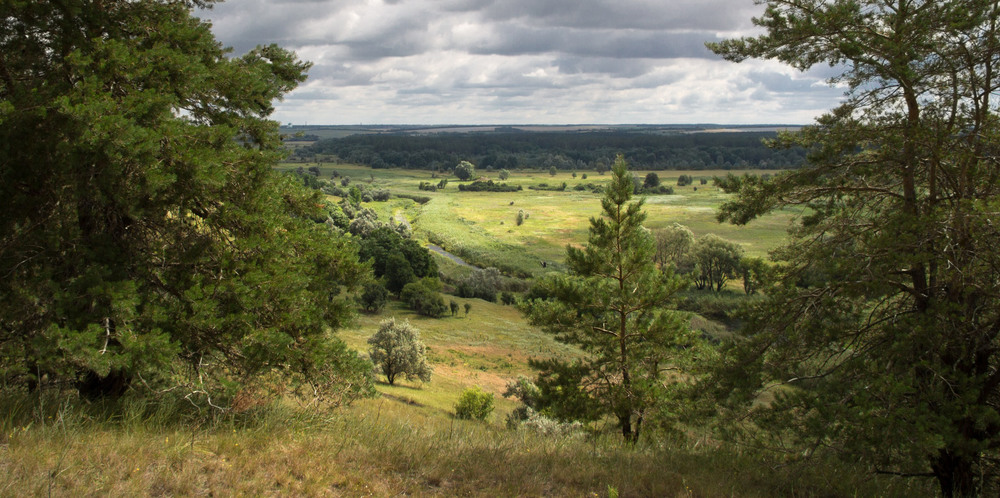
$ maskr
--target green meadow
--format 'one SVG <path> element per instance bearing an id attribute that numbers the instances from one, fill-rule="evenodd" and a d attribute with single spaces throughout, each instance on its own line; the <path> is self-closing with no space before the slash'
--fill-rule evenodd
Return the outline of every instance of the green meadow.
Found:
<path id="1" fill-rule="evenodd" d="M 590 218 L 600 212 L 599 195 L 587 190 L 575 190 L 576 185 L 603 185 L 610 177 L 592 171 L 558 172 L 555 176 L 543 171 L 513 171 L 504 183 L 523 187 L 519 192 L 460 192 L 457 186 L 463 182 L 422 170 L 376 169 L 355 165 L 322 163 L 321 178 L 328 178 L 334 170 L 356 182 L 372 183 L 390 189 L 394 196 L 403 195 L 427 199 L 423 204 L 409 199 L 396 197 L 388 202 L 366 204 L 379 212 L 380 217 L 405 215 L 412 224 L 417 237 L 438 245 L 480 267 L 494 266 L 510 273 L 538 275 L 553 268 L 561 269 L 566 245 L 580 245 L 586 241 Z M 712 178 L 728 174 L 766 174 L 774 171 L 706 171 L 658 171 L 662 184 L 673 186 L 675 194 L 645 196 L 646 225 L 650 230 L 677 222 L 689 228 L 697 236 L 713 233 L 741 245 L 749 256 L 763 256 L 781 243 L 791 222 L 798 213 L 790 211 L 777 212 L 744 227 L 718 223 L 715 217 L 717 208 L 728 196 L 713 185 Z M 443 177 L 449 179 L 446 188 L 434 192 L 419 190 L 420 182 L 438 183 Z M 691 175 L 695 180 L 693 185 L 677 187 L 677 178 L 683 174 Z M 500 182 L 496 172 L 477 170 L 477 176 Z M 539 190 L 528 188 L 542 185 L 557 187 L 566 182 L 565 191 Z M 521 226 L 516 225 L 517 213 L 522 210 L 529 216 Z M 648 171 L 634 171 L 641 180 Z M 301 165 L 284 164 L 282 168 L 293 169 Z M 702 186 L 699 179 L 709 180 Z"/>

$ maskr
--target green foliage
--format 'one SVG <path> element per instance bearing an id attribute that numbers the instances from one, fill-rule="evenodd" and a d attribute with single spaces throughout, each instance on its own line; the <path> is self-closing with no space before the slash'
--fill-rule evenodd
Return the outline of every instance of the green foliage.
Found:
<path id="1" fill-rule="evenodd" d="M 360 243 L 359 255 L 362 261 L 370 261 L 374 275 L 385 280 L 385 288 L 394 293 L 399 294 L 405 285 L 422 277 L 436 277 L 438 270 L 437 265 L 429 251 L 414 239 L 404 238 L 400 233 L 400 229 L 390 226 L 380 225 L 368 231 Z"/>
<path id="2" fill-rule="evenodd" d="M 683 174 L 678 176 L 677 185 L 680 186 L 685 186 L 693 184 L 693 179 L 691 175 Z"/>
<path id="3" fill-rule="evenodd" d="M 698 290 L 707 288 L 716 292 L 721 291 L 729 280 L 740 275 L 740 263 L 743 256 L 743 251 L 741 247 L 714 234 L 707 234 L 696 241 L 692 249 L 692 255 L 695 265 L 694 280 Z"/>
<path id="4" fill-rule="evenodd" d="M 764 290 L 768 297 L 753 307 L 746 323 L 747 340 L 739 342 L 716 379 L 725 400 L 746 402 L 738 412 L 784 447 L 806 451 L 841 450 L 845 456 L 889 473 L 935 475 L 944 496 L 996 495 L 1000 487 L 1000 405 L 997 387 L 1000 383 L 1000 253 L 995 249 L 1000 233 L 995 217 L 1000 201 L 1000 164 L 995 159 L 1000 139 L 995 93 L 999 83 L 993 62 L 1000 54 L 1000 12 L 994 2 L 942 1 L 881 2 L 872 0 L 824 2 L 767 0 L 765 13 L 754 22 L 763 28 L 763 35 L 711 44 L 711 49 L 736 62 L 750 57 L 776 59 L 802 70 L 828 64 L 843 70 L 836 78 L 851 88 L 844 103 L 798 134 L 780 136 L 773 146 L 804 146 L 811 152 L 805 168 L 767 178 L 729 176 L 719 184 L 738 197 L 722 206 L 719 218 L 742 224 L 774 209 L 789 206 L 805 210 L 788 247 L 777 252 L 777 282 Z M 765 383 L 791 382 L 770 405 L 752 405 L 753 393 Z"/>
<path id="5" fill-rule="evenodd" d="M 592 375 L 591 367 L 579 361 L 569 362 L 553 359 L 547 360 L 529 360 L 529 365 L 540 371 L 534 383 L 520 376 L 516 382 L 509 384 L 504 396 L 517 398 L 525 407 L 546 417 L 562 422 L 570 422 L 577 421 L 588 422 L 596 420 L 601 416 L 599 405 L 586 388 L 587 381 Z M 529 415 L 528 410 L 519 410 L 520 419 L 526 419 Z"/>
<path id="6" fill-rule="evenodd" d="M 646 189 L 655 188 L 660 186 L 660 178 L 655 172 L 651 172 L 646 175 L 644 179 L 643 186 Z"/>
<path id="7" fill-rule="evenodd" d="M 366 390 L 362 362 L 327 331 L 341 325 L 352 312 L 348 291 L 365 277 L 352 242 L 313 220 L 322 217 L 320 192 L 303 190 L 297 179 L 271 171 L 284 152 L 276 123 L 268 120 L 272 102 L 304 80 L 308 64 L 276 46 L 258 47 L 241 57 L 230 56 L 212 36 L 208 24 L 192 16 L 192 8 L 205 2 L 142 1 L 138 2 L 37 1 L 5 3 L 0 29 L 3 81 L 0 85 L 0 274 L 0 382 L 7 386 L 77 385 L 85 396 L 117 395 L 127 389 L 183 390 L 199 403 L 227 394 L 263 375 L 279 375 L 291 383 L 309 381 L 335 389 L 337 378 L 358 380 L 356 395 Z"/>
<path id="8" fill-rule="evenodd" d="M 464 390 L 455 406 L 455 414 L 458 419 L 477 420 L 483 421 L 491 414 L 494 408 L 495 401 L 493 393 L 484 392 L 478 385 Z"/>
<path id="9" fill-rule="evenodd" d="M 398 324 L 394 318 L 382 321 L 377 332 L 366 341 L 370 344 L 369 355 L 372 361 L 382 372 L 386 376 L 388 384 L 393 385 L 397 376 L 404 375 L 410 380 L 418 379 L 425 383 L 430 381 L 432 370 L 427 362 L 425 346 L 420 339 L 419 330 L 411 326 L 408 321 Z"/>
<path id="10" fill-rule="evenodd" d="M 378 133 L 358 133 L 344 137 L 321 140 L 310 146 L 297 149 L 295 154 L 305 158 L 318 153 L 338 155 L 348 162 L 375 167 L 411 168 L 431 171 L 456 165 L 464 160 L 476 164 L 479 169 L 532 169 L 546 173 L 553 165 L 557 170 L 592 169 L 603 175 L 619 151 L 627 151 L 627 159 L 634 168 L 644 170 L 775 169 L 796 168 L 804 161 L 805 149 L 771 149 L 760 141 L 775 138 L 776 132 L 747 131 L 706 133 L 703 127 L 692 127 L 688 133 L 676 133 L 676 127 L 658 132 L 653 128 L 638 127 L 633 129 L 596 130 L 585 133 L 549 131 L 540 132 L 524 131 L 485 134 L 481 133 L 398 134 Z"/>
<path id="11" fill-rule="evenodd" d="M 445 303 L 443 298 L 440 294 L 441 284 L 436 278 L 426 277 L 417 281 L 406 284 L 402 289 L 400 297 L 413 310 L 422 315 L 434 318 L 439 318 L 443 316 L 448 312 L 449 308 Z"/>
<path id="12" fill-rule="evenodd" d="M 695 241 L 694 233 L 686 227 L 678 223 L 674 223 L 663 228 L 653 230 L 655 249 L 654 260 L 660 268 L 671 266 L 675 268 L 678 273 L 686 274 L 692 271 L 694 263 L 692 252 Z"/>
<path id="13" fill-rule="evenodd" d="M 589 371 L 586 381 L 596 409 L 616 417 L 625 441 L 637 442 L 645 414 L 657 401 L 659 386 L 663 381 L 661 370 L 666 365 L 679 366 L 696 341 L 688 329 L 682 316 L 670 309 L 675 293 L 683 287 L 682 281 L 669 269 L 661 270 L 653 262 L 654 250 L 652 236 L 641 226 L 644 220 L 643 201 L 630 202 L 635 186 L 623 158 L 619 156 L 613 168 L 613 177 L 602 198 L 603 218 L 591 218 L 588 243 L 584 249 L 567 246 L 568 275 L 552 274 L 538 281 L 535 295 L 546 297 L 526 300 L 523 306 L 531 322 L 556 334 L 557 339 L 580 346 L 589 355 L 585 366 Z"/>
<path id="14" fill-rule="evenodd" d="M 364 287 L 359 299 L 361 305 L 364 310 L 370 313 L 378 313 L 384 308 L 389 298 L 389 292 L 380 282 L 368 282 Z"/>
<path id="15" fill-rule="evenodd" d="M 454 168 L 454 173 L 457 178 L 464 181 L 471 179 L 475 176 L 475 166 L 471 163 L 467 161 L 462 161 Z"/>
<path id="16" fill-rule="evenodd" d="M 501 169 L 498 174 L 498 176 L 501 181 L 505 181 L 510 177 L 510 173 L 509 170 L 505 169 Z"/>
<path id="17" fill-rule="evenodd" d="M 750 257 L 743 257 L 739 263 L 739 270 L 742 277 L 744 290 L 747 295 L 752 295 L 757 293 L 761 287 L 765 286 L 771 279 L 771 269 L 767 262 L 762 258 Z"/>
<path id="18" fill-rule="evenodd" d="M 548 170 L 549 175 L 554 176 L 557 174 L 557 168 L 554 166 L 550 166 Z"/>
<path id="19" fill-rule="evenodd" d="M 478 180 L 468 184 L 459 184 L 459 191 L 466 192 L 516 192 L 522 190 L 521 185 L 509 185 L 501 183 L 496 183 L 491 180 L 481 181 Z"/>
<path id="20" fill-rule="evenodd" d="M 503 284 L 500 272 L 495 268 L 488 268 L 474 270 L 463 280 L 458 285 L 456 290 L 459 297 L 468 298 L 477 298 L 492 302 L 495 302 Z"/>

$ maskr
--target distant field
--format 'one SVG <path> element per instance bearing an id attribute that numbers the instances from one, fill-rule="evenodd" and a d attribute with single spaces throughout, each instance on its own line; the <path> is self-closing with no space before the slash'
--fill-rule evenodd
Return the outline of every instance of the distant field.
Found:
<path id="1" fill-rule="evenodd" d="M 356 182 L 372 182 L 388 188 L 395 194 L 406 194 L 430 198 L 422 205 L 408 199 L 394 199 L 388 203 L 370 203 L 381 215 L 404 214 L 410 220 L 418 237 L 440 245 L 446 249 L 481 266 L 496 266 L 510 273 L 538 275 L 552 268 L 561 269 L 567 244 L 581 245 L 586 241 L 590 217 L 600 215 L 599 195 L 588 191 L 575 191 L 575 185 L 591 183 L 601 185 L 608 181 L 610 174 L 578 171 L 575 179 L 570 172 L 560 172 L 554 176 L 542 171 L 512 171 L 507 183 L 524 187 L 522 191 L 510 193 L 459 192 L 457 179 L 449 176 L 447 188 L 434 192 L 422 191 L 417 187 L 421 181 L 436 183 L 442 179 L 425 170 L 377 169 L 354 165 L 325 163 L 320 166 L 324 179 L 334 170 Z M 717 208 L 728 196 L 711 184 L 711 178 L 729 173 L 742 174 L 775 173 L 771 171 L 658 171 L 661 181 L 675 189 L 674 195 L 646 196 L 647 227 L 653 229 L 677 222 L 689 228 L 698 236 L 713 233 L 740 244 L 748 255 L 763 256 L 781 243 L 796 212 L 788 211 L 773 214 L 744 227 L 718 223 L 715 218 Z M 566 191 L 533 190 L 528 187 L 543 184 L 558 186 L 566 182 Z M 695 180 L 694 185 L 676 187 L 677 177 L 689 173 Z M 519 210 L 524 210 L 529 216 L 523 225 L 517 227 L 515 220 Z M 484 176 L 499 181 L 495 172 L 482 172 Z M 303 165 L 297 163 L 281 165 L 286 169 L 293 169 Z M 700 186 L 701 177 L 710 182 Z M 642 178 L 647 171 L 635 171 Z"/>

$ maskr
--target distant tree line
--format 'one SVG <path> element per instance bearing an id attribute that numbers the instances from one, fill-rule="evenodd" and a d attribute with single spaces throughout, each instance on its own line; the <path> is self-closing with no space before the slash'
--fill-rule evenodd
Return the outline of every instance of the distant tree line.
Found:
<path id="1" fill-rule="evenodd" d="M 608 171 L 615 156 L 621 152 L 634 169 L 655 170 L 698 169 L 781 169 L 794 168 L 804 163 L 806 152 L 804 148 L 772 149 L 763 143 L 763 139 L 776 138 L 774 132 L 755 132 L 663 134 L 632 131 L 601 131 L 581 133 L 547 133 L 517 132 L 422 135 L 394 134 L 362 134 L 333 139 L 326 139 L 296 150 L 293 154 L 302 160 L 324 156 L 335 156 L 341 160 L 378 168 L 394 167 L 443 171 L 452 171 L 463 161 L 470 161 L 485 170 L 539 169 Z"/>

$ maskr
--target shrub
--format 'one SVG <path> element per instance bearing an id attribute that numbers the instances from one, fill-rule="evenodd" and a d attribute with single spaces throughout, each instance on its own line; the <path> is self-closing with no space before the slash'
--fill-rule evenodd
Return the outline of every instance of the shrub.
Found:
<path id="1" fill-rule="evenodd" d="M 459 297 L 468 298 L 478 298 L 492 302 L 496 301 L 497 295 L 502 285 L 502 278 L 499 270 L 491 267 L 473 272 L 458 285 L 457 290 Z"/>
<path id="2" fill-rule="evenodd" d="M 651 188 L 655 188 L 660 186 L 660 180 L 658 176 L 655 172 L 651 172 L 646 175 L 644 180 L 643 187 L 647 189 Z"/>
<path id="3" fill-rule="evenodd" d="M 478 385 L 467 389 L 463 392 L 455 406 L 455 414 L 457 418 L 469 420 L 485 420 L 492 412 L 494 408 L 494 394 L 483 391 Z"/>
<path id="4" fill-rule="evenodd" d="M 505 305 L 513 305 L 517 303 L 517 295 L 512 292 L 507 291 L 503 291 L 500 295 L 501 302 Z"/>
<path id="5" fill-rule="evenodd" d="M 436 278 L 428 278 L 426 277 L 418 281 L 406 284 L 403 288 L 400 295 L 401 299 L 413 310 L 422 315 L 434 318 L 438 318 L 445 315 L 449 309 L 439 292 L 440 288 L 440 284 Z"/>
<path id="6" fill-rule="evenodd" d="M 366 284 L 362 293 L 359 297 L 359 301 L 365 311 L 372 313 L 380 312 L 384 307 L 388 300 L 389 296 L 389 291 L 381 284 L 377 282 L 371 282 Z"/>
<path id="7" fill-rule="evenodd" d="M 514 192 L 522 190 L 522 186 L 514 186 L 501 183 L 496 183 L 491 180 L 483 181 L 478 181 L 478 180 L 468 184 L 459 184 L 459 190 L 464 192 L 468 191 L 475 192 L 485 191 L 486 192 Z"/>

